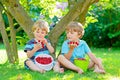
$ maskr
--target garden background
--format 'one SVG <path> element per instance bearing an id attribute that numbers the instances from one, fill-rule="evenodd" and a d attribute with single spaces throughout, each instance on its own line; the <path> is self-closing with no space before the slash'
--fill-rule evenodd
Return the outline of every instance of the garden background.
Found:
<path id="1" fill-rule="evenodd" d="M 120 52 L 120 1 L 118 0 L 0 0 L 0 74 L 1 80 L 120 80 L 120 63 L 119 65 L 120 58 L 119 60 Z M 75 72 L 68 70 L 66 70 L 64 74 L 55 73 L 52 71 L 50 71 L 44 74 L 41 74 L 37 72 L 34 72 L 24 69 L 24 61 L 27 57 L 23 50 L 26 43 L 29 39 L 33 38 L 33 34 L 32 33 L 31 28 L 34 22 L 39 19 L 42 19 L 47 21 L 48 22 L 50 27 L 50 31 L 47 37 L 50 39 L 52 44 L 56 50 L 54 55 L 52 56 L 56 57 L 59 54 L 61 46 L 66 37 L 66 34 L 64 33 L 66 25 L 71 21 L 76 21 L 80 22 L 84 25 L 85 33 L 82 39 L 86 41 L 90 47 L 92 51 L 97 57 L 101 57 L 103 60 L 103 64 L 107 73 L 103 75 L 104 74 L 96 74 L 92 71 L 88 71 L 81 75 L 79 75 Z"/>

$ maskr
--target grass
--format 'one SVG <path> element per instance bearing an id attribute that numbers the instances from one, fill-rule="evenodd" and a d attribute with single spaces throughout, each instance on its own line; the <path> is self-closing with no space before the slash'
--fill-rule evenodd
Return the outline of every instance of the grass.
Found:
<path id="1" fill-rule="evenodd" d="M 45 74 L 41 74 L 37 72 L 34 72 L 24 69 L 24 65 L 23 63 L 26 58 L 26 56 L 21 47 L 20 51 L 19 49 L 19 54 L 20 64 L 11 64 L 7 62 L 6 63 L 7 58 L 5 54 L 6 54 L 5 50 L 4 49 L 5 48 L 0 49 L 0 58 L 4 59 L 1 61 L 0 62 L 4 61 L 0 65 L 0 78 L 1 76 L 0 80 L 120 80 L 120 63 L 119 65 L 120 60 L 119 55 L 120 57 L 120 48 L 91 48 L 93 52 L 97 57 L 101 57 L 103 61 L 103 64 L 107 73 L 105 75 L 101 74 L 97 74 L 91 71 L 88 71 L 83 74 L 80 75 L 75 72 L 69 70 L 65 70 L 65 73 L 61 74 L 59 73 L 55 73 L 52 71 L 46 72 Z M 4 53 L 4 57 L 2 58 L 1 54 L 2 56 Z"/>

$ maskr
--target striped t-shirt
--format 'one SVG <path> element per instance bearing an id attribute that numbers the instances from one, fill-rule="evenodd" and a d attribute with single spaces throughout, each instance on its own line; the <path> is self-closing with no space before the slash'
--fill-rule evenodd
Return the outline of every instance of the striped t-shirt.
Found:
<path id="1" fill-rule="evenodd" d="M 29 40 L 25 47 L 24 52 L 30 51 L 34 48 L 34 44 L 38 42 L 35 41 L 35 39 L 30 39 L 32 40 Z M 36 56 L 40 54 L 50 54 L 45 44 L 44 43 L 44 47 L 35 52 L 33 56 L 35 57 Z M 49 44 L 51 43 L 49 42 L 51 41 L 47 40 Z"/>

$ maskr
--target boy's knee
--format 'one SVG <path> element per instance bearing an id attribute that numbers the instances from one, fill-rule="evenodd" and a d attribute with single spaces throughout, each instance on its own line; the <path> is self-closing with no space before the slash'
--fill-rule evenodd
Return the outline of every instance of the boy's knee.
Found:
<path id="1" fill-rule="evenodd" d="M 27 66 L 28 65 L 31 64 L 32 61 L 30 60 L 28 60 L 25 62 Z"/>
<path id="2" fill-rule="evenodd" d="M 64 56 L 63 55 L 59 55 L 58 57 L 58 61 L 61 61 L 59 60 L 63 59 Z"/>
<path id="3" fill-rule="evenodd" d="M 102 59 L 101 58 L 97 58 L 98 61 L 101 62 L 102 62 Z"/>

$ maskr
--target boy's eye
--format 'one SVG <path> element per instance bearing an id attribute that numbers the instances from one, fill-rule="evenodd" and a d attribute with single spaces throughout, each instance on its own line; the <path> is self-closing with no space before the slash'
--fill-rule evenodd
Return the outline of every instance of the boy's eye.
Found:
<path id="1" fill-rule="evenodd" d="M 36 32 L 39 33 L 38 29 Z"/>
<path id="2" fill-rule="evenodd" d="M 70 33 L 71 34 L 75 33 L 72 31 L 67 31 L 66 34 Z"/>

